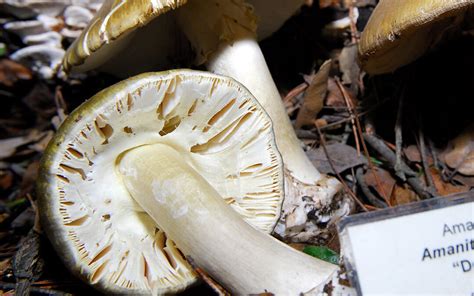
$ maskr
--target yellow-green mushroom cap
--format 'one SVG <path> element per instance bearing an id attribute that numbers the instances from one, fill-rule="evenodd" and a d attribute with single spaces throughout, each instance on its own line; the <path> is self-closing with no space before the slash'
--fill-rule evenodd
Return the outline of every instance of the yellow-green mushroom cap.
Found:
<path id="1" fill-rule="evenodd" d="M 103 63 L 111 57 L 121 51 L 130 40 L 130 33 L 139 28 L 144 26 L 155 18 L 179 7 L 187 2 L 187 0 L 158 0 L 154 1 L 148 0 L 106 0 L 101 7 L 88 26 L 69 48 L 63 60 L 63 66 L 66 71 L 70 71 L 72 67 L 83 65 L 83 69 L 88 69 L 93 68 Z M 156 38 L 160 38 L 159 33 Z M 87 61 L 86 65 L 83 64 Z"/>
<path id="2" fill-rule="evenodd" d="M 361 36 L 359 47 L 359 58 L 362 68 L 370 74 L 379 74 L 391 72 L 417 59 L 438 42 L 446 32 L 461 24 L 472 15 L 474 0 L 381 0 L 373 12 Z"/>
<path id="3" fill-rule="evenodd" d="M 276 148 L 270 119 L 250 93 L 239 83 L 229 78 L 190 70 L 178 70 L 166 72 L 143 74 L 118 83 L 102 91 L 83 104 L 68 116 L 47 148 L 42 159 L 38 184 L 38 204 L 42 224 L 53 245 L 66 265 L 72 272 L 106 293 L 121 294 L 162 294 L 179 292 L 196 281 L 196 276 L 176 246 L 131 197 L 121 179 L 116 167 L 122 154 L 135 147 L 160 143 L 175 149 L 190 166 L 201 174 L 232 208 L 254 227 L 268 233 L 272 231 L 279 217 L 283 196 L 283 175 L 281 158 Z"/>

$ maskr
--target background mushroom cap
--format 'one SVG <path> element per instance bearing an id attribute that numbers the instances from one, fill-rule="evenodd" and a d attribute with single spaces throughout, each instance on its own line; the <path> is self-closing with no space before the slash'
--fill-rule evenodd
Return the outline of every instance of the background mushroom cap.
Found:
<path id="1" fill-rule="evenodd" d="M 359 45 L 359 60 L 364 70 L 372 74 L 378 74 L 390 72 L 413 61 L 425 53 L 428 49 L 439 41 L 445 31 L 462 22 L 466 14 L 474 5 L 474 0 L 418 0 L 414 1 L 404 0 L 381 0 L 376 7 L 362 33 Z"/>
<path id="2" fill-rule="evenodd" d="M 125 71 L 119 66 L 129 64 L 123 60 L 133 56 L 134 69 L 125 74 L 137 73 L 165 67 L 174 56 L 180 56 L 191 55 L 188 42 L 181 31 L 177 28 L 173 10 L 187 4 L 188 0 L 160 0 L 158 7 L 153 6 L 153 1 L 147 0 L 126 0 L 122 1 L 106 0 L 100 10 L 81 35 L 69 48 L 63 61 L 63 66 L 66 71 L 74 70 L 80 72 L 96 68 L 114 58 L 110 63 L 114 65 L 111 73 L 119 69 Z M 242 23 L 245 28 L 257 33 L 259 39 L 266 38 L 274 32 L 303 4 L 303 0 L 279 0 L 271 2 L 267 0 L 232 0 L 233 5 L 241 7 L 240 12 L 233 8 L 229 9 L 232 13 L 231 17 L 237 22 Z M 211 25 L 216 32 L 209 33 L 213 41 L 208 43 L 208 48 L 217 47 L 216 41 L 228 40 L 227 32 L 220 32 L 216 25 Z M 206 59 L 198 57 L 196 62 L 201 63 Z M 255 7 L 255 11 L 247 3 Z M 259 25 L 257 29 L 257 18 Z"/>
<path id="3" fill-rule="evenodd" d="M 156 1 L 144 0 L 119 1 L 113 0 L 105 0 L 100 9 L 91 21 L 88 26 L 69 48 L 63 60 L 63 67 L 68 72 L 72 67 L 82 65 L 87 62 L 84 66 L 85 70 L 99 66 L 122 49 L 128 40 L 120 42 L 115 40 L 119 38 L 124 39 L 131 32 L 140 27 L 147 25 L 150 21 L 159 16 L 177 8 L 185 4 L 188 0 L 160 0 Z M 160 38 L 160 34 L 156 34 L 156 38 Z"/>
<path id="4" fill-rule="evenodd" d="M 71 113 L 48 146 L 43 157 L 37 186 L 39 211 L 42 223 L 53 245 L 68 268 L 88 282 L 109 293 L 173 293 L 184 289 L 196 280 L 194 273 L 175 246 L 135 202 L 117 176 L 115 166 L 122 153 L 137 146 L 158 143 L 168 145 L 179 151 L 184 159 L 207 180 L 226 201 L 234 209 L 249 223 L 262 231 L 271 232 L 279 217 L 283 194 L 283 175 L 281 158 L 277 150 L 269 117 L 245 88 L 232 79 L 197 71 L 181 70 L 158 73 L 143 74 L 121 82 L 102 91 Z"/>

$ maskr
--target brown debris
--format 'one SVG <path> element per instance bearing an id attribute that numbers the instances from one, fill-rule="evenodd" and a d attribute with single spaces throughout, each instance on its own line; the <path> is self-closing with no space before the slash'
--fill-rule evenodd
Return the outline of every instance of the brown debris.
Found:
<path id="1" fill-rule="evenodd" d="M 13 87 L 18 81 L 23 80 L 31 80 L 33 76 L 31 71 L 26 67 L 16 62 L 9 59 L 0 59 L 0 85 L 8 87 Z"/>
<path id="2" fill-rule="evenodd" d="M 374 167 L 374 172 L 369 171 L 364 175 L 365 181 L 369 186 L 376 190 L 380 197 L 385 195 L 390 196 L 394 189 L 396 181 L 388 171 L 378 167 Z M 380 183 L 377 182 L 376 177 L 377 176 Z"/>
<path id="3" fill-rule="evenodd" d="M 331 60 L 326 60 L 322 65 L 317 73 L 311 76 L 310 80 L 310 84 L 306 90 L 303 103 L 298 113 L 296 120 L 295 127 L 300 128 L 306 125 L 313 125 L 317 115 L 322 110 L 327 89 L 327 83 L 331 66 Z"/>
<path id="4" fill-rule="evenodd" d="M 472 125 L 467 128 L 460 134 L 452 140 L 450 142 L 447 149 L 442 153 L 442 156 L 447 165 L 462 174 L 470 176 L 474 176 L 474 125 Z"/>

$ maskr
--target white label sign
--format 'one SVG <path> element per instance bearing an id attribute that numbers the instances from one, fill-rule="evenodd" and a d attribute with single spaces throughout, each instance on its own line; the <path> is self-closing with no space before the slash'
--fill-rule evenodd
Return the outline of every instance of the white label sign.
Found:
<path id="1" fill-rule="evenodd" d="M 360 293 L 364 295 L 459 295 L 474 296 L 474 198 L 470 195 L 461 203 L 443 204 L 441 208 L 435 204 L 435 209 L 429 206 L 422 209 L 416 207 L 415 214 L 407 208 L 401 210 L 403 214 L 396 208 L 386 211 L 387 214 L 364 215 L 346 223 L 340 231 L 344 251 L 349 271 L 355 273 L 355 284 Z M 436 201 L 431 200 L 431 205 Z"/>

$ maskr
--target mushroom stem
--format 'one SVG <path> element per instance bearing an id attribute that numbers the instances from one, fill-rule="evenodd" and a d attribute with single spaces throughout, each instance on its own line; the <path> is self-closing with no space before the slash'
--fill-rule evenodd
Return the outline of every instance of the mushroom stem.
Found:
<path id="1" fill-rule="evenodd" d="M 247 36 L 243 36 L 229 44 L 228 43 L 221 45 L 217 52 L 211 55 L 207 64 L 207 68 L 213 72 L 233 78 L 240 82 L 255 96 L 272 120 L 276 140 L 278 148 L 283 158 L 286 169 L 290 171 L 292 176 L 302 182 L 309 184 L 314 184 L 323 177 L 310 161 L 301 147 L 301 144 L 297 137 L 281 100 L 281 97 L 274 82 L 267 66 L 263 55 L 257 42 L 252 34 L 248 33 Z"/>
<path id="2" fill-rule="evenodd" d="M 168 145 L 154 144 L 135 148 L 125 153 L 120 161 L 119 170 L 122 175 L 125 186 L 136 201 L 151 217 L 160 229 L 164 230 L 186 256 L 191 256 L 195 262 L 231 291 L 241 294 L 256 294 L 268 291 L 278 295 L 297 295 L 310 290 L 325 281 L 337 267 L 297 251 L 275 239 L 253 228 L 238 216 L 209 183 L 184 161 L 182 155 Z"/>
<path id="3" fill-rule="evenodd" d="M 276 142 L 284 163 L 285 195 L 282 217 L 285 221 L 285 229 L 276 228 L 276 233 L 285 238 L 288 234 L 297 233 L 304 229 L 307 222 L 307 212 L 314 208 L 306 209 L 303 200 L 310 198 L 319 209 L 330 208 L 333 201 L 333 197 L 341 191 L 342 187 L 337 179 L 320 173 L 307 157 L 295 132 L 282 102 L 281 97 L 273 80 L 260 48 L 253 34 L 244 30 L 239 30 L 239 37 L 232 44 L 226 43 L 221 44 L 218 50 L 209 57 L 207 64 L 208 69 L 219 74 L 231 77 L 240 82 L 254 95 L 271 118 Z"/>
<path id="4" fill-rule="evenodd" d="M 342 189 L 341 184 L 334 178 L 319 173 L 302 149 L 301 143 L 298 139 L 284 107 L 281 97 L 269 71 L 253 30 L 254 26 L 251 10 L 240 1 L 194 1 L 177 11 L 178 22 L 195 49 L 198 56 L 197 60 L 206 60 L 207 69 L 215 73 L 231 77 L 240 82 L 251 92 L 269 115 L 272 121 L 277 145 L 283 159 L 285 171 L 285 198 L 282 217 L 280 227 L 275 230 L 279 235 L 286 238 L 295 234 L 306 228 L 313 227 L 312 223 L 307 217 L 308 212 L 316 212 L 315 216 L 320 216 L 319 211 L 333 213 L 336 208 L 333 197 Z M 214 13 L 209 3 L 217 2 L 224 12 Z M 222 28 L 216 35 L 219 42 L 209 37 L 209 32 L 216 28 Z M 216 51 L 214 46 L 209 46 L 214 43 L 219 44 Z M 209 15 L 205 18 L 199 17 L 201 15 Z"/>

